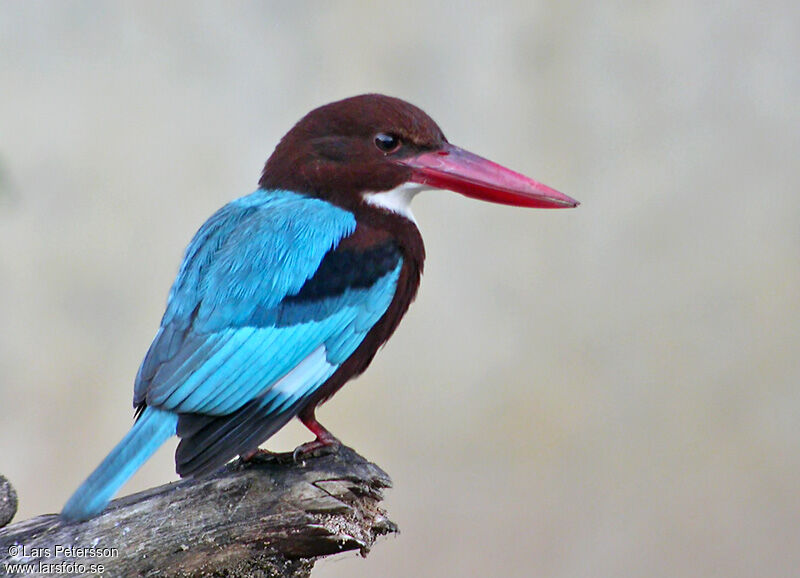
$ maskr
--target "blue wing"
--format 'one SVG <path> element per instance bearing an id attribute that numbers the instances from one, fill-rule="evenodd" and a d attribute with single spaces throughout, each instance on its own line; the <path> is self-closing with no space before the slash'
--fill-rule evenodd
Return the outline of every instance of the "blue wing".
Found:
<path id="1" fill-rule="evenodd" d="M 183 439 L 177 455 L 181 475 L 209 471 L 237 454 L 252 449 L 285 424 L 353 352 L 385 312 L 394 295 L 403 258 L 393 243 L 343 258 L 336 248 L 356 227 L 354 215 L 323 201 L 284 191 L 259 191 L 223 207 L 201 228 L 190 245 L 171 293 L 161 327 L 140 369 L 135 386 L 134 403 L 179 413 L 178 433 Z"/>

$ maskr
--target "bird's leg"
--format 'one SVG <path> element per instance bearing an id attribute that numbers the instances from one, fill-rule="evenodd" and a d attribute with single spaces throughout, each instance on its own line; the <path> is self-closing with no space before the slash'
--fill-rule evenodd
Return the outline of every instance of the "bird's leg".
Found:
<path id="1" fill-rule="evenodd" d="M 317 453 L 328 453 L 322 450 L 332 451 L 342 444 L 334 435 L 317 421 L 314 414 L 315 408 L 310 408 L 302 411 L 298 416 L 301 422 L 316 436 L 315 440 L 302 444 L 291 452 L 273 452 L 259 448 L 247 452 L 240 455 L 241 461 L 249 463 L 262 461 L 283 463 L 298 462 L 304 457 Z"/>
<path id="2" fill-rule="evenodd" d="M 315 407 L 307 407 L 298 416 L 300 420 L 316 437 L 315 441 L 308 442 L 301 445 L 296 448 L 293 453 L 293 458 L 296 461 L 303 456 L 313 453 L 324 448 L 334 449 L 342 444 L 333 434 L 318 422 L 315 417 Z"/>

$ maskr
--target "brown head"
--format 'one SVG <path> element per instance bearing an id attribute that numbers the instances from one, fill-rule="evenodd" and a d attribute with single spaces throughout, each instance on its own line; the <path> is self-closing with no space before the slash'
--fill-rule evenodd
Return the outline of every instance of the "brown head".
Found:
<path id="1" fill-rule="evenodd" d="M 480 199 L 514 205 L 557 208 L 576 206 L 577 202 L 541 184 L 450 144 L 437 124 L 421 109 L 400 99 L 377 94 L 365 94 L 324 105 L 308 113 L 283 138 L 265 165 L 259 185 L 265 189 L 285 189 L 320 197 L 345 208 L 354 209 L 366 202 L 378 205 L 375 194 L 396 191 L 407 201 L 418 191 L 425 188 L 444 188 Z"/>

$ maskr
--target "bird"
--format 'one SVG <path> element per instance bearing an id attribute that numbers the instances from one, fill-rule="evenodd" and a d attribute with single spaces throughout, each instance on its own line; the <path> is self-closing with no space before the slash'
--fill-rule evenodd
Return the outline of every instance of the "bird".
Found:
<path id="1" fill-rule="evenodd" d="M 436 122 L 421 109 L 401 99 L 379 94 L 363 94 L 327 104 L 308 112 L 281 140 L 265 164 L 256 191 L 224 205 L 202 225 L 188 246 L 169 294 L 163 319 L 136 376 L 134 386 L 135 421 L 131 429 L 67 501 L 60 515 L 67 521 L 82 521 L 100 514 L 120 488 L 163 443 L 177 435 L 180 440 L 175 453 L 176 473 L 185 478 L 210 474 L 237 456 L 252 457 L 263 443 L 296 416 L 316 437 L 296 450 L 296 456 L 339 444 L 338 439 L 315 419 L 315 410 L 351 379 L 363 373 L 381 347 L 392 335 L 417 294 L 425 258 L 424 244 L 409 203 L 416 194 L 426 189 L 443 189 L 490 202 L 531 208 L 570 208 L 580 204 L 568 196 L 527 177 L 449 143 Z"/>

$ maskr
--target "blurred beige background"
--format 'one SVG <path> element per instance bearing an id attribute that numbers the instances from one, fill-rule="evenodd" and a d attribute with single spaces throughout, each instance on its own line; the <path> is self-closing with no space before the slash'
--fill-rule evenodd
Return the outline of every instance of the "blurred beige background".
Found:
<path id="1" fill-rule="evenodd" d="M 253 190 L 263 163 L 280 137 L 310 108 L 349 95 L 375 90 L 408 99 L 432 114 L 453 142 L 535 177 L 583 201 L 574 211 L 530 211 L 483 204 L 444 192 L 427 193 L 414 203 L 430 254 L 420 296 L 398 332 L 362 378 L 350 384 L 319 412 L 321 420 L 344 440 L 390 472 L 396 482 L 386 505 L 403 533 L 378 545 L 366 561 L 352 555 L 319 563 L 315 576 L 790 576 L 800 569 L 800 15 L 797 2 L 519 2 L 502 3 L 244 2 L 3 2 L 0 7 L 0 469 L 21 493 L 20 519 L 56 510 L 131 424 L 132 379 L 157 326 L 184 247 L 202 221 L 224 202 Z M 126 493 L 175 479 L 170 443 L 124 488 Z M 310 436 L 295 423 L 268 445 L 287 450 Z"/>

